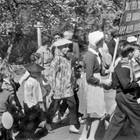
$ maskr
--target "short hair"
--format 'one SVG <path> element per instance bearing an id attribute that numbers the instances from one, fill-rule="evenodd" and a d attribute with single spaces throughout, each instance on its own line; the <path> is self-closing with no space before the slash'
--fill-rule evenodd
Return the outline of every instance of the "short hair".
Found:
<path id="1" fill-rule="evenodd" d="M 57 36 L 63 37 L 62 33 L 56 32 L 52 35 L 54 36 L 59 35 Z"/>
<path id="2" fill-rule="evenodd" d="M 129 53 L 134 51 L 134 47 L 130 44 L 132 43 L 125 42 L 123 45 L 122 49 L 121 50 L 121 56 L 123 57 L 127 57 Z"/>

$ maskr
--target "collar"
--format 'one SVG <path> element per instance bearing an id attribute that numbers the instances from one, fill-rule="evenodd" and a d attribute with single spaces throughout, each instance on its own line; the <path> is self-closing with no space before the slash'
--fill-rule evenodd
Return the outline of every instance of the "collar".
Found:
<path id="1" fill-rule="evenodd" d="M 87 49 L 92 52 L 94 54 L 98 56 L 100 54 L 98 52 L 91 48 Z"/>
<path id="2" fill-rule="evenodd" d="M 125 58 L 121 58 L 120 62 L 123 64 L 129 64 L 131 62 L 129 60 Z"/>
<path id="3" fill-rule="evenodd" d="M 91 48 L 87 49 L 92 52 L 94 54 L 95 54 L 99 63 L 100 64 L 101 64 L 101 60 L 99 54 L 100 53 Z"/>

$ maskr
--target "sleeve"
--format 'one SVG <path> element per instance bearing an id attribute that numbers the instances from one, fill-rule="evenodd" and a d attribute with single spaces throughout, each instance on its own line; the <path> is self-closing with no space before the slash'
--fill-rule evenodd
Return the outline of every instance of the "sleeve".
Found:
<path id="1" fill-rule="evenodd" d="M 93 56 L 89 58 L 87 63 L 86 64 L 86 77 L 87 83 L 91 84 L 92 85 L 97 85 L 101 82 L 100 81 L 99 79 L 94 77 L 94 70 L 95 60 L 95 56 Z"/>
<path id="2" fill-rule="evenodd" d="M 116 74 L 117 76 L 122 88 L 123 88 L 124 91 L 129 92 L 132 90 L 136 89 L 137 87 L 138 89 L 138 85 L 139 86 L 137 82 L 133 81 L 131 83 L 130 70 L 130 69 L 125 67 L 121 69 L 118 69 L 116 72 Z"/>
<path id="3" fill-rule="evenodd" d="M 115 72 L 113 72 L 112 75 L 112 85 L 111 85 L 113 89 L 116 89 L 119 84 L 119 82 L 117 76 Z"/>

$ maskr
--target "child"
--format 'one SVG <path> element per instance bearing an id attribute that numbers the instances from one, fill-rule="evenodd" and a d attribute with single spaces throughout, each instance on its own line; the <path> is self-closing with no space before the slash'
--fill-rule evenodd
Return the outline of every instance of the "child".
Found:
<path id="1" fill-rule="evenodd" d="M 137 101 L 138 98 L 140 97 L 139 92 L 140 85 L 140 81 L 135 81 L 134 74 L 130 62 L 134 55 L 134 50 L 133 46 L 129 43 L 125 43 L 121 51 L 121 55 L 122 57 L 120 61 L 116 67 L 115 68 L 112 79 L 113 79 L 113 86 L 116 90 L 116 100 L 117 106 L 114 113 L 113 118 L 112 118 L 104 137 L 103 140 L 112 140 L 117 139 L 118 136 L 122 130 L 123 127 L 127 120 L 130 121 L 131 125 L 133 125 L 133 126 L 137 139 L 140 139 L 140 128 L 139 130 L 140 122 L 140 105 Z"/>

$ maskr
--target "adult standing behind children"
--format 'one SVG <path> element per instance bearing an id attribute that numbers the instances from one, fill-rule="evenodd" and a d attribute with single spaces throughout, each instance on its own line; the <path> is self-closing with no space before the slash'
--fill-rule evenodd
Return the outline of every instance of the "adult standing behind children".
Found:
<path id="1" fill-rule="evenodd" d="M 39 48 L 36 52 L 36 54 L 40 54 L 40 59 L 41 61 L 40 62 L 45 69 L 43 72 L 44 76 L 48 79 L 46 80 L 49 80 L 50 69 L 50 65 L 53 58 L 53 57 L 48 45 L 46 44 L 44 45 L 39 47 Z"/>
<path id="2" fill-rule="evenodd" d="M 111 53 L 112 59 L 113 57 L 116 44 L 117 31 L 119 31 L 115 28 L 114 27 L 111 31 L 111 38 L 107 45 L 109 50 L 110 55 Z"/>

